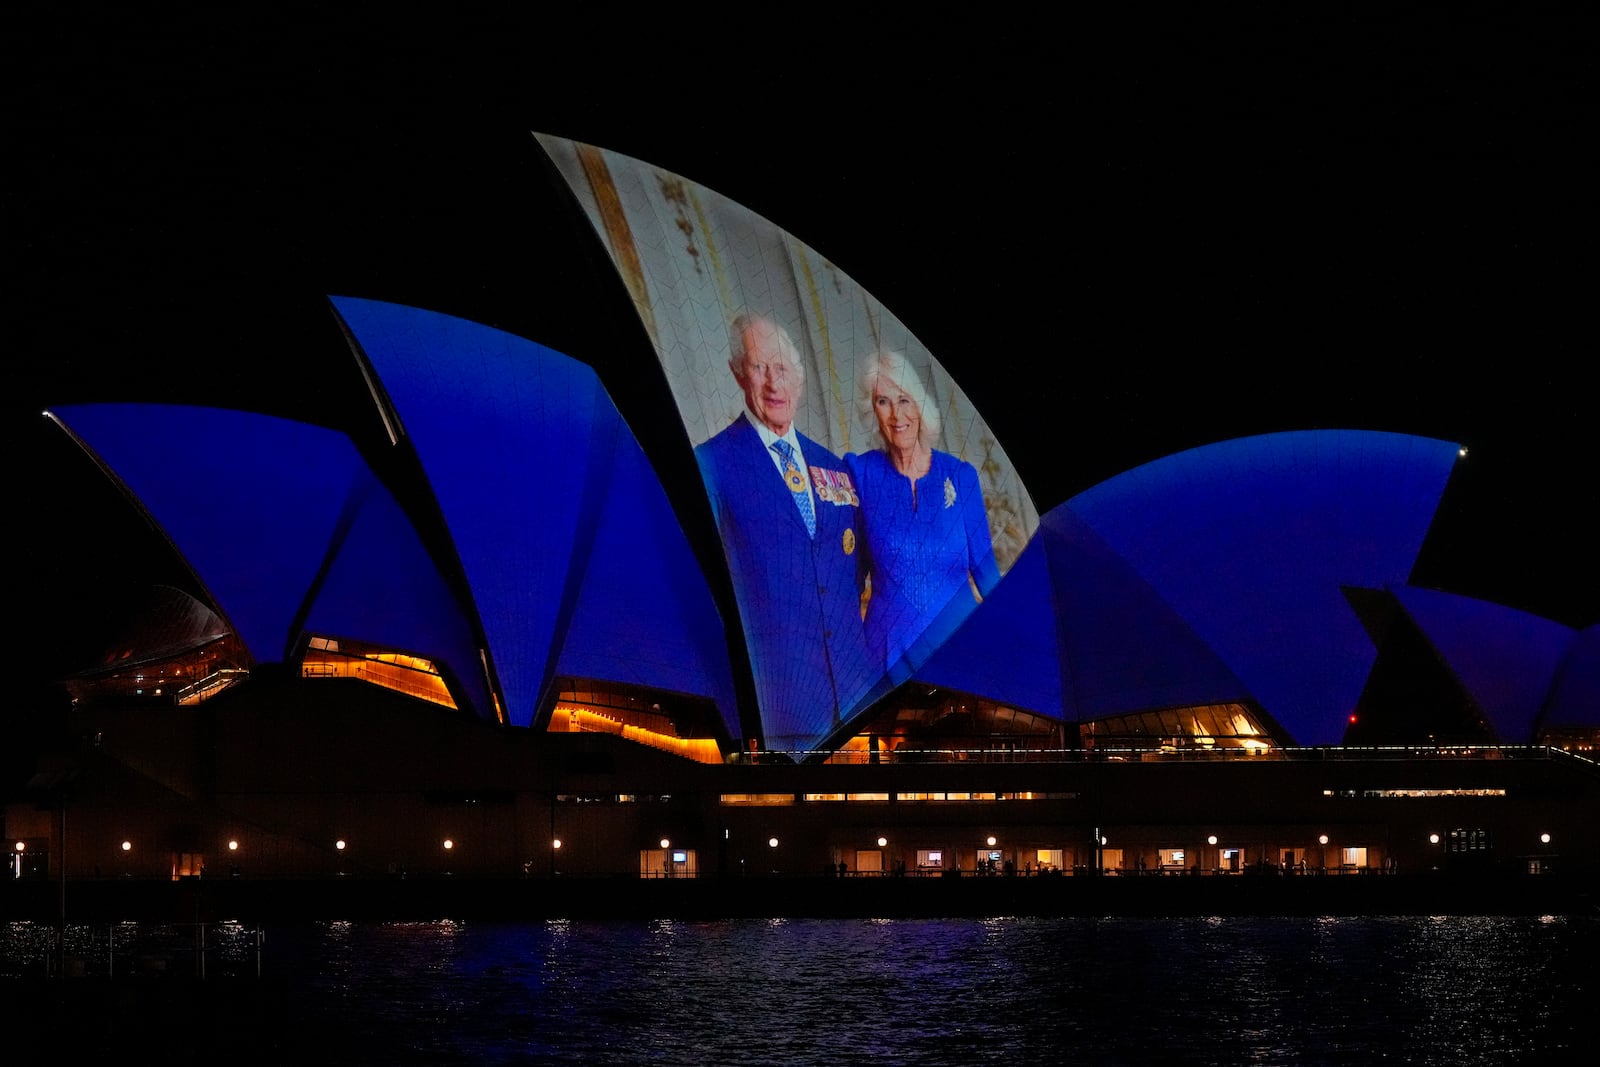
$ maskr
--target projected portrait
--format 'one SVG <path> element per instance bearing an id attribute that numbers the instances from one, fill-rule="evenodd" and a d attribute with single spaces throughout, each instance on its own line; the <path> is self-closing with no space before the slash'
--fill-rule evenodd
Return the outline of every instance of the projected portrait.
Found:
<path id="1" fill-rule="evenodd" d="M 915 670 L 982 600 L 1027 544 L 1039 522 L 1035 508 L 994 436 L 955 382 L 898 319 L 836 267 L 774 224 L 711 190 L 644 162 L 568 139 L 538 136 L 604 242 L 659 356 L 701 469 L 733 578 L 769 748 L 810 749 Z"/>

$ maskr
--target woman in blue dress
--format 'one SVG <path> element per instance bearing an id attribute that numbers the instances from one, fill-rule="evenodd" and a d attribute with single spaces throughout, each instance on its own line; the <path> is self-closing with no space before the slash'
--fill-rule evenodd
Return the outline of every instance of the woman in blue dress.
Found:
<path id="1" fill-rule="evenodd" d="M 912 364 L 899 352 L 882 348 L 869 354 L 858 367 L 857 394 L 863 425 L 880 443 L 878 448 L 845 457 L 860 497 L 871 586 L 864 617 L 869 655 L 902 682 L 994 586 L 1000 577 L 993 550 L 986 511 L 976 468 L 959 457 L 932 447 L 941 429 L 938 409 Z"/>

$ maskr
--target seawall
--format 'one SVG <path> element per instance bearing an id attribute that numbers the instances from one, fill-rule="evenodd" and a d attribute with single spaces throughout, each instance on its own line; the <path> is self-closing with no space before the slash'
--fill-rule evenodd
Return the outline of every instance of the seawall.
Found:
<path id="1" fill-rule="evenodd" d="M 1547 914 L 1600 914 L 1595 879 L 1568 875 L 1447 874 L 1429 873 L 1348 876 L 1013 876 L 920 878 L 791 876 L 643 880 L 633 877 L 302 879 L 297 880 L 189 879 L 178 881 L 97 880 L 66 883 L 8 882 L 0 890 L 0 918 L 12 920 L 92 922 L 132 921 L 265 923 L 320 920 L 573 919 L 901 918 L 1022 915 L 1075 916 Z"/>

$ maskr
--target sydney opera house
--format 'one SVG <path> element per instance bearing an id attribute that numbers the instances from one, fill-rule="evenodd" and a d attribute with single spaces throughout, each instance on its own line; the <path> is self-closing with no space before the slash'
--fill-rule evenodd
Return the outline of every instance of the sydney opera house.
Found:
<path id="1" fill-rule="evenodd" d="M 330 295 L 328 319 L 365 381 L 369 436 L 256 411 L 130 401 L 60 404 L 45 416 L 170 547 L 188 580 L 159 585 L 104 655 L 66 679 L 74 744 L 44 755 L 3 809 L 10 881 L 510 877 L 534 893 L 555 879 L 725 879 L 780 874 L 1065 876 L 1589 872 L 1600 870 L 1600 633 L 1407 581 L 1463 450 L 1458 443 L 1391 432 L 1315 429 L 1219 440 L 1124 472 L 1041 514 L 984 416 L 908 327 L 823 257 L 777 226 L 691 180 L 601 148 L 540 135 L 553 186 L 616 271 L 619 313 L 637 316 L 641 340 L 627 389 L 647 381 L 678 431 L 644 445 L 613 398 L 623 382 L 530 338 L 371 296 Z"/>

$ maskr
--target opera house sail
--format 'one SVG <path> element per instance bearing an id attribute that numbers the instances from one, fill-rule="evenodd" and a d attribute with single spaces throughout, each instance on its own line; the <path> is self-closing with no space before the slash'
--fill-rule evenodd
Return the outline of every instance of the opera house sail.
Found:
<path id="1" fill-rule="evenodd" d="M 943 367 L 904 324 L 832 262 L 764 218 L 696 182 L 615 152 L 553 136 L 537 135 L 613 260 L 657 354 L 705 480 L 735 587 L 767 748 L 805 752 L 847 736 L 857 715 L 914 672 L 1008 571 L 1038 528 L 1036 508 L 989 426 Z M 790 477 L 789 493 L 774 474 Z"/>

